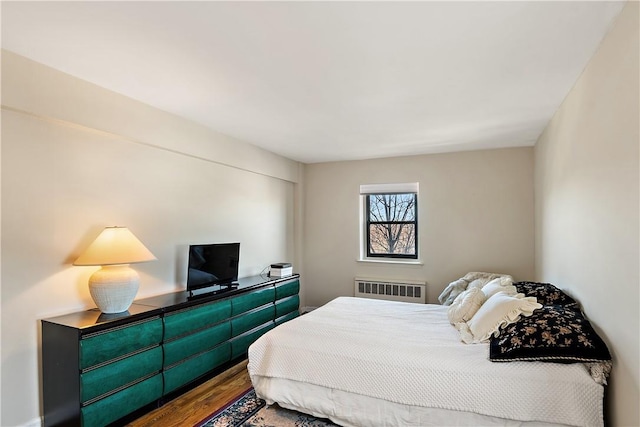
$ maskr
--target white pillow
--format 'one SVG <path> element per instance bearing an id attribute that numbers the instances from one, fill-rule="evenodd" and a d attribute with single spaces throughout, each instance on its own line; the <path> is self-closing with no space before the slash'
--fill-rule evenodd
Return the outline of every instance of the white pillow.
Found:
<path id="1" fill-rule="evenodd" d="M 518 294 L 511 296 L 503 292 L 498 292 L 489 298 L 478 310 L 470 320 L 465 323 L 460 323 L 455 326 L 460 332 L 462 340 L 467 343 L 487 342 L 490 336 L 509 324 L 517 322 L 521 316 L 530 316 L 534 310 L 543 307 L 537 302 L 535 297 L 524 297 L 524 294 Z"/>
<path id="2" fill-rule="evenodd" d="M 486 299 L 485 295 L 480 288 L 470 288 L 461 293 L 454 301 L 448 309 L 448 317 L 451 324 L 468 321 L 478 310 L 485 301 Z"/>
<path id="3" fill-rule="evenodd" d="M 517 289 L 512 284 L 512 280 L 508 277 L 500 277 L 492 280 L 482 287 L 482 292 L 485 294 L 486 298 L 489 298 L 498 292 L 504 292 L 509 295 L 513 295 L 517 294 Z"/>

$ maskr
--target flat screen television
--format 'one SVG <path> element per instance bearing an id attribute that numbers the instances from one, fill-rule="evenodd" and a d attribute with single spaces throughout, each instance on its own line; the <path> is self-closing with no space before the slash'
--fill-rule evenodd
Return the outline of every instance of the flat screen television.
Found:
<path id="1" fill-rule="evenodd" d="M 238 274 L 240 243 L 218 243 L 216 244 L 209 244 L 189 245 L 189 252 L 187 281 L 187 291 L 192 292 L 196 290 L 218 285 L 222 286 L 231 284 L 238 279 Z"/>

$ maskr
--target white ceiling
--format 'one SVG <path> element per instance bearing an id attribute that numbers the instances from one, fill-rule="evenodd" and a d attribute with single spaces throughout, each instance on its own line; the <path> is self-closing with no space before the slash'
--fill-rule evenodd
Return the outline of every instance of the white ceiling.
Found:
<path id="1" fill-rule="evenodd" d="M 625 2 L 594 1 L 586 2 L 211 2 L 2 2 L 2 47 L 65 72 L 304 163 L 384 157 L 477 149 L 533 145 L 597 48 Z"/>

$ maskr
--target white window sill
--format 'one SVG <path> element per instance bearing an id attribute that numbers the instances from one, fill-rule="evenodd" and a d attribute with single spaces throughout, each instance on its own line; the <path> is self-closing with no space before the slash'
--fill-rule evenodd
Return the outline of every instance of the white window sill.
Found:
<path id="1" fill-rule="evenodd" d="M 366 263 L 385 264 L 408 265 L 422 266 L 425 264 L 420 260 L 409 260 L 401 259 L 397 260 L 387 259 L 376 259 L 367 258 L 363 259 L 357 259 L 356 262 Z"/>

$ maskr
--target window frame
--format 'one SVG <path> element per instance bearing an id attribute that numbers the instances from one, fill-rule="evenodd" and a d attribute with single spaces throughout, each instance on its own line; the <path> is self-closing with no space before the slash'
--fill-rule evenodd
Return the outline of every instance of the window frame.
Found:
<path id="1" fill-rule="evenodd" d="M 361 193 L 364 199 L 364 219 L 363 224 L 365 228 L 364 232 L 363 253 L 366 254 L 366 259 L 375 260 L 391 260 L 398 261 L 402 260 L 415 261 L 419 260 L 418 217 L 418 199 L 417 182 L 415 191 L 402 191 L 402 189 L 394 191 L 390 189 L 383 191 Z M 414 228 L 414 254 L 373 253 L 371 250 L 371 224 L 411 224 Z M 414 219 L 410 221 L 371 221 L 370 200 L 370 196 L 383 195 L 408 195 L 414 196 Z"/>

